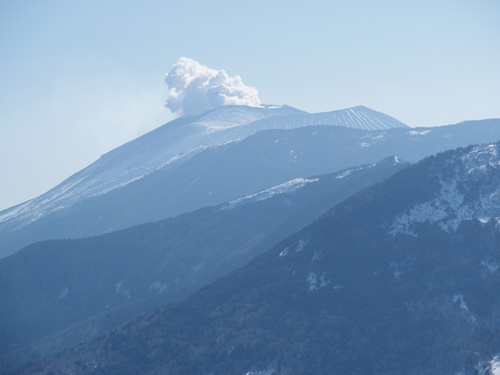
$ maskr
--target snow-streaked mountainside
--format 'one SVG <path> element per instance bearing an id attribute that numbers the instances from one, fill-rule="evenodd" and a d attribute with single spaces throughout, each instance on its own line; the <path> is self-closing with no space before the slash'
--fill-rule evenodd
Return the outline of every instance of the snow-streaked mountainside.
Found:
<path id="1" fill-rule="evenodd" d="M 280 107 L 270 106 L 260 108 L 240 106 L 230 106 L 218 108 L 198 116 L 176 119 L 144 135 L 115 149 L 104 155 L 98 160 L 81 171 L 75 174 L 48 192 L 34 199 L 0 212 L 0 224 L 10 224 L 16 226 L 23 226 L 51 212 L 70 206 L 83 199 L 108 192 L 114 189 L 122 187 L 159 169 L 179 163 L 204 149 L 235 140 L 236 132 L 232 131 L 230 137 L 224 130 L 245 125 L 255 121 L 274 116 L 300 114 L 304 112 L 287 106 Z"/>
<path id="2" fill-rule="evenodd" d="M 407 125 L 385 114 L 375 111 L 363 106 L 356 106 L 356 107 L 343 110 L 313 114 L 309 116 L 309 124 L 316 124 L 321 125 L 334 124 L 351 128 L 367 130 L 384 130 L 392 128 L 406 128 Z"/>
<path id="3" fill-rule="evenodd" d="M 102 156 L 99 160 L 69 178 L 48 192 L 34 199 L 0 212 L 0 232 L 16 229 L 28 224 L 52 212 L 71 206 L 80 201 L 124 186 L 162 168 L 173 168 L 202 150 L 234 141 L 238 141 L 265 129 L 285 129 L 311 125 L 335 125 L 371 129 L 382 129 L 407 126 L 388 116 L 364 107 L 358 107 L 313 115 L 288 106 L 263 106 L 263 107 L 229 106 L 220 107 L 198 116 L 179 118 Z"/>
<path id="4" fill-rule="evenodd" d="M 166 304 L 187 295 L 192 291 L 244 264 L 260 253 L 311 222 L 336 204 L 361 190 L 385 179 L 408 165 L 390 157 L 378 162 L 311 178 L 298 178 L 228 203 L 204 208 L 173 218 L 146 224 L 91 238 L 72 240 L 45 241 L 34 244 L 0 261 L 0 299 L 4 308 L 0 310 L 0 371 L 50 354 L 103 334 L 152 307 Z M 37 306 L 36 315 L 26 311 L 25 301 L 30 301 L 30 306 Z"/>
<path id="5" fill-rule="evenodd" d="M 264 119 L 257 122 L 258 126 L 267 125 L 271 128 L 277 123 L 281 124 L 281 127 L 290 129 L 298 127 L 314 125 L 334 125 L 357 129 L 373 131 L 384 130 L 396 128 L 406 128 L 407 125 L 385 114 L 375 111 L 363 106 L 356 106 L 356 107 L 328 112 L 288 116 L 281 116 L 278 118 Z"/>
<path id="6" fill-rule="evenodd" d="M 297 178 L 281 184 L 261 191 L 244 197 L 238 198 L 227 203 L 222 209 L 231 209 L 240 205 L 245 204 L 251 202 L 256 202 L 268 199 L 278 194 L 290 193 L 296 190 L 301 188 L 305 185 L 309 183 L 318 181 L 317 177 L 313 179 Z"/>
<path id="7" fill-rule="evenodd" d="M 484 223 L 491 221 L 500 224 L 500 144 L 490 144 L 469 148 L 461 152 L 457 158 L 453 160 L 453 169 L 439 175 L 437 183 L 439 187 L 431 197 L 417 203 L 408 209 L 396 216 L 390 226 L 390 233 L 394 235 L 401 233 L 417 236 L 418 225 L 422 223 L 436 223 L 442 229 L 448 232 L 456 231 L 461 223 L 465 220 L 478 220 Z"/>
<path id="8" fill-rule="evenodd" d="M 108 335 L 21 368 L 11 374 L 141 374 L 150 375 L 169 373 L 190 375 L 207 374 L 288 374 L 461 375 L 494 375 L 498 373 L 500 350 L 500 225 L 497 219 L 500 214 L 500 142 L 446 151 L 424 159 L 365 189 L 338 204 L 307 226 L 284 239 L 242 267 L 220 278 L 181 301 L 143 314 Z M 357 173 L 345 171 L 334 176 L 336 183 L 351 178 Z M 308 182 L 296 190 L 299 194 L 320 182 Z M 245 208 L 244 204 L 218 213 L 229 214 Z M 305 181 L 296 181 L 274 189 L 281 191 Z M 58 293 L 64 292 L 64 284 L 59 284 Z M 402 222 L 401 230 L 393 231 Z M 278 196 L 257 203 L 268 202 Z"/>
<path id="9" fill-rule="evenodd" d="M 431 128 L 394 128 L 376 131 L 326 125 L 293 127 L 285 122 L 276 124 L 288 115 L 277 116 L 208 133 L 213 141 L 216 137 L 221 145 L 193 151 L 158 169 L 129 168 L 127 173 L 119 174 L 120 170 L 141 160 L 151 163 L 156 149 L 163 153 L 162 143 L 168 143 L 168 137 L 160 137 L 177 126 L 190 134 L 202 128 L 207 135 L 207 127 L 221 128 L 218 112 L 237 118 L 248 109 L 252 114 L 266 112 L 265 108 L 228 107 L 218 109 L 196 118 L 205 125 L 182 125 L 182 118 L 107 154 L 97 162 L 41 197 L 4 212 L 4 222 L 0 222 L 0 257 L 6 256 L 36 241 L 61 238 L 78 238 L 100 234 L 147 222 L 155 221 L 192 211 L 202 207 L 227 202 L 300 177 L 325 174 L 357 165 L 373 163 L 391 155 L 399 155 L 404 161 L 415 162 L 434 153 L 474 143 L 496 142 L 500 137 L 500 120 L 496 119 L 466 122 L 454 125 Z M 79 179 L 84 181 L 70 188 L 71 184 Z M 282 111 L 296 111 L 282 107 Z M 118 184 L 120 188 L 109 188 Z M 269 111 L 280 110 L 270 107 Z"/>

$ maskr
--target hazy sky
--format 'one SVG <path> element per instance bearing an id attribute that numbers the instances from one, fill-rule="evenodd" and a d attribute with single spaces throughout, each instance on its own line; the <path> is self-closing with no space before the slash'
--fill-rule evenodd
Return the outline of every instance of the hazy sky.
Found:
<path id="1" fill-rule="evenodd" d="M 288 104 L 310 112 L 327 111 L 362 104 L 390 115 L 412 126 L 430 126 L 448 124 L 470 119 L 500 118 L 500 0 L 443 1 L 270 1 L 143 1 L 0 0 L 0 210 L 39 195 L 95 160 L 103 153 L 174 118 L 163 105 L 167 96 L 165 75 L 181 56 L 189 57 L 211 68 L 226 70 L 229 76 L 240 75 L 245 84 L 256 88 L 263 103 Z"/>

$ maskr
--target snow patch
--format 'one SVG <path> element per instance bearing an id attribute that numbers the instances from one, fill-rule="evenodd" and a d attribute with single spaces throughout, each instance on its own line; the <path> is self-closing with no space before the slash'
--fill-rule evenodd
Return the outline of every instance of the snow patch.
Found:
<path id="1" fill-rule="evenodd" d="M 471 152 L 461 158 L 462 161 L 466 169 L 469 174 L 477 172 L 482 172 L 486 171 L 489 166 L 494 168 L 500 166 L 500 160 L 498 156 L 498 146 L 495 144 L 491 144 L 489 145 L 477 146 L 473 148 Z"/>
<path id="2" fill-rule="evenodd" d="M 244 374 L 247 375 L 271 375 L 276 371 L 273 369 L 267 369 L 269 370 L 254 371 L 250 371 Z"/>
<path id="3" fill-rule="evenodd" d="M 310 291 L 318 290 L 320 288 L 327 286 L 331 281 L 324 272 L 319 278 L 319 281 L 317 276 L 314 272 L 310 272 L 307 277 L 308 289 Z"/>
<path id="4" fill-rule="evenodd" d="M 500 356 L 496 355 L 498 356 L 494 356 L 494 357 L 490 362 L 490 369 L 491 375 L 500 375 Z"/>
<path id="5" fill-rule="evenodd" d="M 478 371 L 478 375 L 500 375 L 500 356 L 498 355 L 494 355 L 491 360 L 487 361 L 483 361 L 479 363 L 476 367 Z"/>
<path id="6" fill-rule="evenodd" d="M 425 135 L 431 133 L 431 130 L 424 130 L 422 131 L 409 131 L 408 134 L 411 135 Z"/>
<path id="7" fill-rule="evenodd" d="M 297 244 L 296 251 L 297 252 L 298 252 L 302 251 L 305 247 L 307 243 L 308 242 L 302 239 L 300 239 Z"/>
<path id="8" fill-rule="evenodd" d="M 311 263 L 315 263 L 319 261 L 320 257 L 320 252 L 315 252 L 312 258 L 311 259 Z"/>
<path id="9" fill-rule="evenodd" d="M 317 284 L 317 277 L 315 273 L 311 272 L 307 275 L 308 289 L 310 291 L 316 290 L 318 289 Z"/>
<path id="10" fill-rule="evenodd" d="M 460 162 L 467 173 L 462 173 L 463 169 L 457 167 L 449 173 L 443 173 L 439 178 L 440 189 L 431 200 L 425 202 L 417 203 L 411 208 L 397 215 L 388 227 L 388 233 L 395 235 L 399 233 L 410 235 L 415 235 L 413 224 L 428 222 L 437 224 L 446 232 L 456 231 L 463 220 L 478 220 L 483 224 L 493 219 L 499 222 L 500 212 L 500 182 L 498 176 L 498 169 L 500 169 L 500 153 L 496 144 L 491 145 L 476 146 L 455 160 L 448 160 L 449 164 L 456 161 Z M 495 169 L 494 173 L 485 174 L 485 171 L 491 172 Z"/>
<path id="11" fill-rule="evenodd" d="M 401 276 L 403 272 L 403 270 L 411 270 L 415 259 L 414 257 L 406 257 L 408 258 L 402 260 L 398 262 L 390 262 L 389 264 L 389 268 L 393 270 L 393 278 L 396 280 L 400 279 Z M 377 273 L 372 273 L 372 275 L 376 276 L 381 273 L 379 272 Z"/>
<path id="12" fill-rule="evenodd" d="M 225 204 L 221 209 L 232 209 L 243 204 L 244 204 L 266 200 L 276 195 L 281 194 L 287 194 L 297 190 L 309 183 L 316 182 L 320 180 L 317 178 L 313 179 L 297 178 L 279 185 L 260 191 L 260 192 L 236 199 Z"/>
<path id="13" fill-rule="evenodd" d="M 307 244 L 307 241 L 300 239 L 297 243 L 294 249 L 295 249 L 296 252 L 300 252 L 304 249 Z M 293 245 L 291 250 L 289 246 L 286 246 L 279 254 L 280 257 L 286 256 L 290 253 L 289 252 L 293 250 Z M 319 258 L 319 253 L 318 256 Z"/>
<path id="14" fill-rule="evenodd" d="M 168 288 L 168 284 L 164 283 L 163 283 L 160 281 L 155 281 L 154 283 L 150 285 L 149 290 L 157 290 L 160 295 L 165 292 Z"/>
<path id="15" fill-rule="evenodd" d="M 130 291 L 128 290 L 123 289 L 123 284 L 125 280 L 120 280 L 122 281 L 117 282 L 115 286 L 115 294 L 120 295 L 126 296 L 129 300 L 131 298 L 130 293 Z"/>
<path id="16" fill-rule="evenodd" d="M 480 264 L 488 270 L 489 272 L 494 273 L 498 270 L 499 266 L 498 262 L 495 260 L 488 258 L 487 259 L 481 260 Z"/>
<path id="17" fill-rule="evenodd" d="M 61 292 L 58 298 L 59 299 L 61 300 L 62 299 L 66 298 L 69 292 L 69 290 L 68 286 L 65 286 Z"/>
<path id="18" fill-rule="evenodd" d="M 442 186 L 438 197 L 428 202 L 415 205 L 409 212 L 397 216 L 393 222 L 389 234 L 394 235 L 401 233 L 411 235 L 416 235 L 411 229 L 411 225 L 417 223 L 423 223 L 427 221 L 434 223 L 438 223 L 442 229 L 448 232 L 457 230 L 459 225 L 462 220 L 471 218 L 472 214 L 463 208 L 462 204 L 464 200 L 463 195 L 457 191 L 457 181 L 453 180 L 450 182 L 441 182 Z M 450 211 L 455 214 L 450 216 Z"/>
<path id="19" fill-rule="evenodd" d="M 368 168 L 369 169 L 374 167 L 377 166 L 377 163 L 372 163 L 372 164 L 365 166 L 358 167 L 354 168 L 348 169 L 339 173 L 335 178 L 336 179 L 342 179 L 350 176 L 354 172 L 356 172 L 364 170 Z M 400 163 L 402 163 L 402 161 L 400 161 L 395 157 L 397 160 L 394 165 Z"/>
<path id="20" fill-rule="evenodd" d="M 452 180 L 448 182 L 441 182 L 441 190 L 436 198 L 427 202 L 417 204 L 407 212 L 399 215 L 394 219 L 392 224 L 388 233 L 394 235 L 401 233 L 409 235 L 416 235 L 412 229 L 413 224 L 427 222 L 436 223 L 445 231 L 449 233 L 457 230 L 461 222 L 465 220 L 478 220 L 483 223 L 487 223 L 492 218 L 498 221 L 498 216 L 488 216 L 492 214 L 500 214 L 500 196 L 498 192 L 495 192 L 486 196 L 481 195 L 478 199 L 465 203 L 464 196 L 457 188 L 457 180 Z"/>
<path id="21" fill-rule="evenodd" d="M 343 172 L 336 176 L 336 179 L 341 179 L 351 175 L 352 171 L 352 169 L 348 169 L 350 170 L 347 170 Z"/>
<path id="22" fill-rule="evenodd" d="M 462 294 L 460 293 L 458 293 L 453 296 L 453 301 L 454 303 L 458 303 L 461 309 L 466 312 L 469 312 L 469 309 L 467 304 L 464 299 Z"/>
<path id="23" fill-rule="evenodd" d="M 294 275 L 296 274 L 296 271 L 293 264 L 289 264 L 285 266 L 284 269 L 290 272 Z"/>
<path id="24" fill-rule="evenodd" d="M 331 280 L 327 278 L 326 273 L 323 273 L 320 278 L 320 288 L 325 286 L 329 284 L 331 281 Z"/>
<path id="25" fill-rule="evenodd" d="M 145 175 L 141 175 L 141 176 L 136 177 L 119 184 L 113 186 L 107 189 L 105 189 L 94 194 L 89 197 L 90 198 L 106 194 L 116 189 L 122 188 L 130 184 L 131 183 L 141 179 L 145 177 Z"/>
<path id="26" fill-rule="evenodd" d="M 394 270 L 393 273 L 393 278 L 397 280 L 399 279 L 402 273 L 402 272 L 400 269 L 400 264 L 395 262 L 391 262 L 389 265 L 390 268 Z"/>

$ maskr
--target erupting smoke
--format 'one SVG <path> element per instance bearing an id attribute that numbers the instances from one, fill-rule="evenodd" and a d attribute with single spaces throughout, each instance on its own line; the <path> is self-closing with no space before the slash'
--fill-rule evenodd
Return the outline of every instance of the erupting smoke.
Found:
<path id="1" fill-rule="evenodd" d="M 220 106 L 229 105 L 235 105 L 260 106 L 261 102 L 258 96 L 258 92 L 256 88 L 247 86 L 243 83 L 240 76 L 229 77 L 224 70 L 217 70 L 209 68 L 190 58 L 181 57 L 166 76 L 165 81 L 169 87 L 169 94 L 166 101 L 165 106 L 175 113 L 182 115 L 195 115 Z"/>

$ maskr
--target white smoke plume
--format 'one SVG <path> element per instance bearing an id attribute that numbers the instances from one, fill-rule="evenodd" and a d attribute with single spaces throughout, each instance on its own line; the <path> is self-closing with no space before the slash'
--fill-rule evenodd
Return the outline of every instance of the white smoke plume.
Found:
<path id="1" fill-rule="evenodd" d="M 190 58 L 181 57 L 166 76 L 165 81 L 169 88 L 169 93 L 165 105 L 168 108 L 173 112 L 182 115 L 195 115 L 220 106 L 229 105 L 235 105 L 260 106 L 261 102 L 258 96 L 258 92 L 256 88 L 247 86 L 243 83 L 240 76 L 229 77 L 227 73 L 223 70 L 217 70 L 209 68 Z"/>

